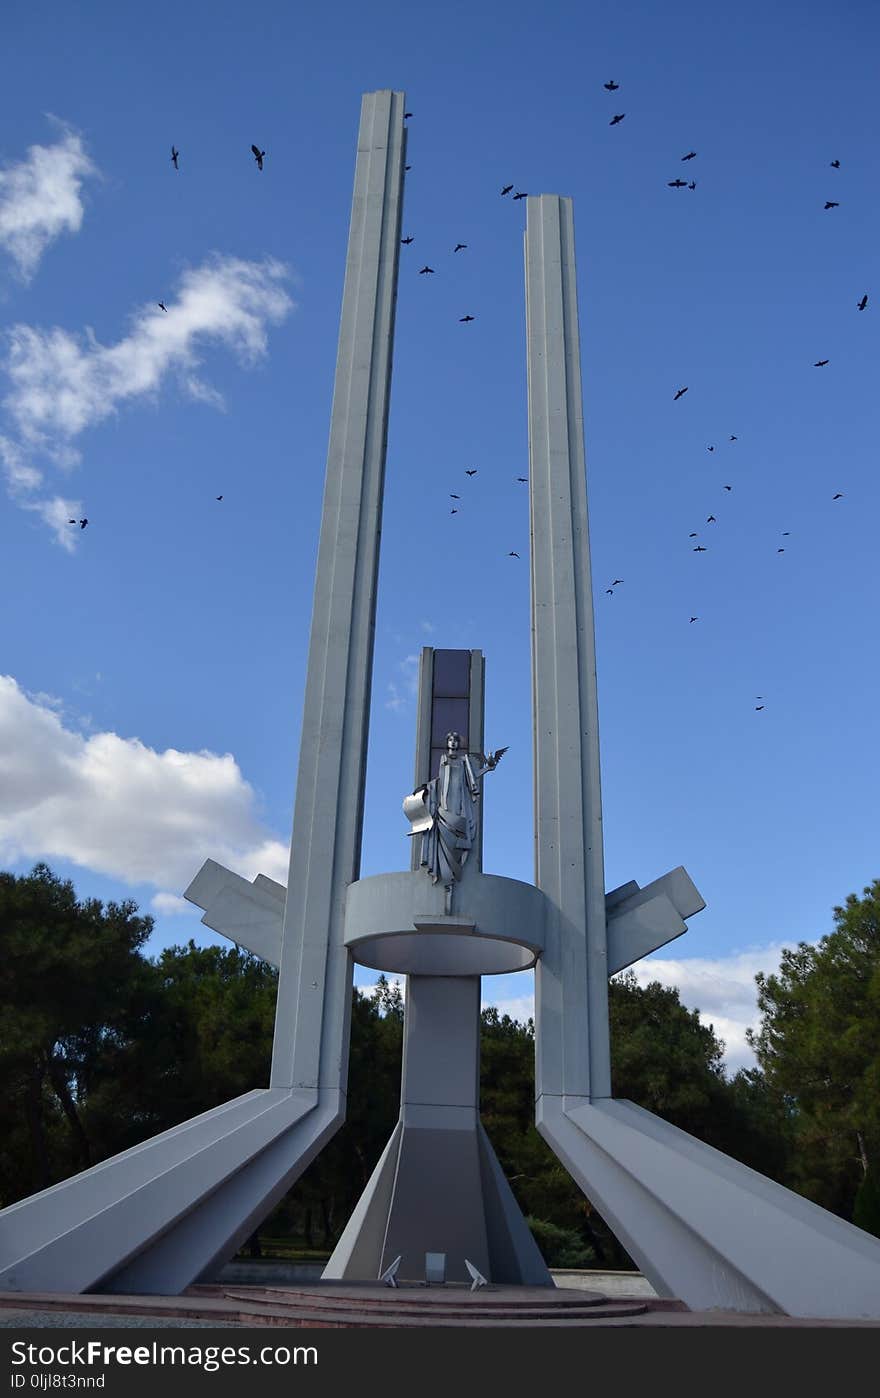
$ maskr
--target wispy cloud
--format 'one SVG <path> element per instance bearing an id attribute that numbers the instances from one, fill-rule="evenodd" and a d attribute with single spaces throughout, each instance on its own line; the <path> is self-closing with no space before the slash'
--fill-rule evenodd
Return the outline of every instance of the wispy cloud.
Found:
<path id="1" fill-rule="evenodd" d="M 104 731 L 85 736 L 73 729 L 50 696 L 26 694 L 11 677 L 0 676 L 0 860 L 61 858 L 132 885 L 145 882 L 157 888 L 157 911 L 177 911 L 176 899 L 208 856 L 250 879 L 260 872 L 285 883 L 289 849 L 259 820 L 256 795 L 231 754 L 152 749 L 138 739 Z"/>
<path id="2" fill-rule="evenodd" d="M 160 892 L 153 896 L 150 903 L 151 910 L 159 916 L 196 916 L 199 910 L 191 903 L 180 896 L 165 892 Z"/>
<path id="3" fill-rule="evenodd" d="M 139 308 L 132 317 L 129 333 L 108 347 L 98 342 L 91 330 L 79 337 L 60 327 L 44 330 L 20 323 L 5 332 L 2 366 L 10 386 L 2 404 L 12 431 L 0 437 L 0 453 L 10 490 L 19 503 L 38 511 L 66 546 L 73 547 L 65 510 L 77 503 L 60 498 L 36 501 L 26 498 L 42 484 L 43 472 L 32 464 L 35 457 L 64 468 L 79 460 L 76 442 L 82 433 L 117 412 L 127 402 L 155 396 L 167 376 L 175 374 L 184 392 L 196 400 L 222 406 L 222 397 L 196 373 L 204 347 L 222 343 L 243 363 L 252 364 L 266 353 L 268 325 L 281 321 L 294 305 L 284 286 L 287 268 L 271 258 L 257 263 L 216 255 L 200 266 L 183 273 L 176 297 L 166 300 L 167 313 L 156 305 Z"/>
<path id="4" fill-rule="evenodd" d="M 417 696 L 420 654 L 409 654 L 396 664 L 396 677 L 388 682 L 387 688 L 388 694 L 385 703 L 385 707 L 395 712 L 406 711 L 409 705 Z"/>
<path id="5" fill-rule="evenodd" d="M 0 169 L 0 246 L 12 259 L 21 278 L 26 281 L 32 277 L 47 246 L 64 232 L 75 233 L 81 226 L 84 210 L 81 194 L 82 183 L 88 176 L 96 176 L 98 171 L 86 152 L 80 135 L 62 125 L 60 137 L 53 146 L 34 145 L 29 148 L 24 159 Z"/>

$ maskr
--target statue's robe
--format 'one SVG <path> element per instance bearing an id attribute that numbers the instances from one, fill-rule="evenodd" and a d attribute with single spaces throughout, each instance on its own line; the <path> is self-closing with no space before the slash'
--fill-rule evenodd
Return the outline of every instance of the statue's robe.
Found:
<path id="1" fill-rule="evenodd" d="M 476 840 L 477 823 L 476 802 L 479 797 L 478 780 L 468 754 L 459 752 L 446 753 L 441 756 L 438 777 L 427 784 L 426 804 L 432 818 L 432 827 L 422 835 L 421 865 L 427 869 L 433 881 L 448 885 L 461 877 L 462 868 Z"/>

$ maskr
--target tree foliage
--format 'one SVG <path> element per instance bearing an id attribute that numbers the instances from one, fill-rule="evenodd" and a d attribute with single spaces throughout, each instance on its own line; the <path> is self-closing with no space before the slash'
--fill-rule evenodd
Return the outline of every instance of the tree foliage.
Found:
<path id="1" fill-rule="evenodd" d="M 783 951 L 778 975 L 758 975 L 758 1003 L 764 1019 L 759 1030 L 748 1037 L 769 1088 L 787 1099 L 793 1108 L 797 1143 L 796 1177 L 800 1188 L 811 1198 L 850 1218 L 855 1194 L 870 1165 L 880 1165 L 880 879 L 864 889 L 862 898 L 850 893 L 844 906 L 834 908 L 835 929 L 814 946 L 801 942 L 796 949 Z"/>
<path id="2" fill-rule="evenodd" d="M 139 953 L 152 928 L 151 918 L 138 916 L 134 902 L 101 904 L 96 898 L 78 903 L 72 884 L 58 879 L 45 864 L 38 864 L 26 877 L 0 873 L 0 1072 L 5 1086 L 0 1124 L 13 1144 L 14 1167 L 0 1163 L 0 1190 L 6 1199 L 46 1187 L 56 1179 L 93 1163 L 97 1157 L 83 1121 L 83 1110 L 97 1074 L 144 1021 L 149 995 L 149 967 Z"/>

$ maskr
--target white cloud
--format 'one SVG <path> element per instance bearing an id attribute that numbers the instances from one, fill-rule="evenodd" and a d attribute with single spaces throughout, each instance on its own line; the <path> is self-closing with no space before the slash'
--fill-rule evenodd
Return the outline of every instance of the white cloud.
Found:
<path id="1" fill-rule="evenodd" d="M 659 958 L 643 960 L 630 968 L 641 986 L 657 981 L 678 991 L 682 1004 L 691 1010 L 697 1009 L 703 1025 L 712 1025 L 717 1036 L 725 1043 L 724 1064 L 731 1075 L 743 1068 L 754 1068 L 757 1062 L 745 1038 L 746 1029 L 759 1027 L 755 977 L 758 972 L 775 973 L 779 968 L 784 943 L 771 943 L 716 958 Z M 483 1006 L 495 1006 L 501 1014 L 506 1014 L 523 1023 L 534 1014 L 533 976 L 527 972 L 523 976 L 523 994 L 492 996 L 493 978 L 483 980 Z"/>
<path id="2" fill-rule="evenodd" d="M 83 506 L 81 501 L 67 497 L 55 496 L 50 498 L 35 500 L 21 499 L 17 501 L 23 508 L 37 513 L 54 532 L 57 540 L 66 551 L 73 553 L 80 530 L 79 520 L 83 518 Z"/>
<path id="3" fill-rule="evenodd" d="M 784 943 L 772 943 L 759 947 L 753 947 L 720 958 L 654 958 L 637 963 L 632 969 L 640 986 L 655 981 L 677 988 L 683 1005 L 699 1010 L 701 1023 L 713 1026 L 717 1036 L 725 1042 L 725 1063 L 731 1073 L 755 1066 L 755 1058 L 745 1039 L 745 1029 L 758 1027 L 760 1019 L 756 998 L 755 976 L 759 971 L 770 973 L 778 971 Z"/>
<path id="4" fill-rule="evenodd" d="M 163 912 L 172 910 L 166 895 L 179 895 L 208 856 L 250 879 L 260 872 L 285 883 L 289 849 L 260 822 L 255 794 L 230 754 L 151 749 L 139 740 L 104 731 L 87 737 L 66 726 L 53 701 L 25 694 L 11 677 L 0 677 L 0 860 L 62 858 L 129 884 L 152 883 L 166 899 Z"/>
<path id="5" fill-rule="evenodd" d="M 150 903 L 152 911 L 161 916 L 197 915 L 201 912 L 197 907 L 180 896 L 165 892 L 160 892 L 153 896 Z"/>
<path id="6" fill-rule="evenodd" d="M 389 990 L 398 989 L 405 1002 L 406 994 L 406 977 L 386 973 L 385 979 Z M 378 981 L 368 984 L 359 984 L 358 989 L 366 998 L 377 999 L 379 991 Z"/>
<path id="7" fill-rule="evenodd" d="M 27 462 L 25 454 L 20 445 L 4 435 L 0 433 L 0 457 L 10 490 L 14 492 L 35 490 L 42 482 L 42 473 Z"/>
<path id="8" fill-rule="evenodd" d="M 86 153 L 80 135 L 63 127 L 62 134 L 53 146 L 32 145 L 23 160 L 0 171 L 0 247 L 12 257 L 22 278 L 27 281 L 32 277 L 48 244 L 65 232 L 77 233 L 81 225 L 84 211 L 81 193 L 83 179 L 99 173 Z"/>
<path id="9" fill-rule="evenodd" d="M 101 345 L 90 330 L 80 337 L 58 326 L 45 331 L 25 324 L 14 325 L 4 334 L 5 352 L 2 364 L 10 387 L 2 404 L 15 435 L 0 436 L 0 453 L 12 494 L 24 505 L 23 493 L 37 489 L 43 478 L 30 459 L 39 455 L 56 466 L 71 466 L 80 459 L 75 442 L 84 431 L 116 413 L 125 402 L 154 397 L 166 378 L 175 373 L 184 392 L 198 401 L 222 407 L 222 397 L 196 373 L 202 348 L 219 343 L 231 350 L 241 362 L 252 364 L 267 352 L 267 326 L 285 318 L 293 304 L 283 285 L 288 270 L 274 259 L 252 262 L 217 255 L 182 275 L 176 297 L 167 299 L 167 313 L 155 305 L 141 307 L 133 316 L 128 334 L 110 346 Z M 61 511 L 55 500 L 27 504 L 41 512 L 63 542 L 71 537 L 58 529 Z"/>
<path id="10" fill-rule="evenodd" d="M 388 682 L 388 697 L 385 703 L 385 707 L 395 712 L 405 711 L 410 703 L 417 697 L 420 659 L 420 654 L 409 654 L 396 664 L 398 678 Z"/>
<path id="11" fill-rule="evenodd" d="M 519 996 L 502 998 L 491 996 L 491 977 L 483 980 L 483 990 L 481 1008 L 495 1008 L 501 1016 L 507 1015 L 512 1019 L 524 1024 L 530 1019 L 534 1019 L 534 994 L 523 994 Z M 528 980 L 534 981 L 531 975 Z M 490 991 L 487 995 L 487 987 Z"/>

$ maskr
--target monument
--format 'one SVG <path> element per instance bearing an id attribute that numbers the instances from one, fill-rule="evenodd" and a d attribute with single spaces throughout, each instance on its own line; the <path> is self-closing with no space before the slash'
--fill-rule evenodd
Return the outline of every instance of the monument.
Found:
<path id="1" fill-rule="evenodd" d="M 403 803 L 413 831 L 411 869 L 361 879 L 359 869 L 387 423 L 406 141 L 403 93 L 382 90 L 363 97 L 315 590 L 288 885 L 258 876 L 252 883 L 208 860 L 185 892 L 204 911 L 203 922 L 281 968 L 270 1085 L 229 1102 L 0 1212 L 0 1287 L 9 1291 L 173 1293 L 217 1274 L 345 1119 L 353 962 L 407 976 L 400 1120 L 323 1274 L 328 1278 L 423 1278 L 425 1264 L 451 1280 L 553 1285 L 479 1120 L 478 1080 L 480 976 L 536 968 L 536 1120 L 541 1133 L 662 1296 L 677 1296 L 690 1307 L 820 1317 L 880 1317 L 880 1242 L 611 1092 L 607 977 L 686 931 L 686 920 L 705 905 L 684 869 L 605 893 L 594 648 L 572 208 L 561 196 L 528 197 L 525 245 L 530 469 L 532 653 L 536 863 L 534 884 L 487 874 L 481 868 L 480 788 L 503 750 L 483 755 L 484 664 L 480 651 L 425 650 L 422 659 L 413 793 Z"/>

